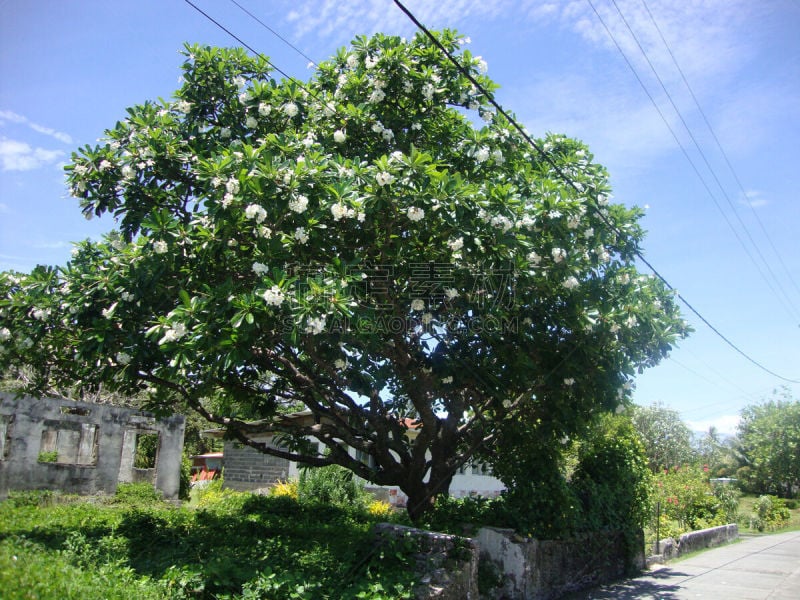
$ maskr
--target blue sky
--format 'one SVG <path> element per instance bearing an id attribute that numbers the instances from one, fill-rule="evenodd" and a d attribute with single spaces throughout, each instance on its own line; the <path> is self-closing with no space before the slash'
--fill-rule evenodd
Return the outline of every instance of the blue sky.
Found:
<path id="1" fill-rule="evenodd" d="M 736 0 L 591 0 L 561 1 L 487 0 L 407 0 L 406 5 L 431 28 L 454 27 L 472 39 L 470 49 L 489 63 L 489 74 L 502 86 L 496 98 L 537 136 L 551 130 L 582 139 L 609 170 L 617 201 L 649 207 L 643 224 L 649 232 L 644 248 L 646 257 L 708 320 L 746 353 L 783 377 L 800 380 L 800 206 L 797 189 L 797 147 L 800 131 L 800 4 L 795 0 L 740 1 Z M 112 221 L 86 221 L 64 187 L 62 168 L 73 150 L 96 141 L 132 104 L 170 95 L 177 88 L 183 41 L 233 46 L 237 43 L 182 0 L 94 1 L 0 0 L 0 269 L 30 270 L 35 264 L 64 264 L 73 241 L 97 236 L 113 227 Z M 677 410 L 697 430 L 713 425 L 731 432 L 740 408 L 766 397 L 784 382 L 758 369 L 726 345 L 686 309 L 686 315 L 698 331 L 665 361 L 638 378 L 635 400 L 642 405 L 658 401 Z M 356 35 L 380 31 L 410 36 L 414 27 L 390 0 L 311 0 L 237 1 L 316 61 L 327 58 Z M 306 79 L 308 61 L 227 0 L 196 0 L 196 4 L 294 77 Z M 661 117 L 618 50 L 592 6 L 603 19 L 662 113 Z M 627 27 L 635 34 L 672 99 L 668 99 Z M 702 109 L 700 113 L 682 78 L 686 78 Z M 800 397 L 800 385 L 790 385 L 796 399 Z"/>

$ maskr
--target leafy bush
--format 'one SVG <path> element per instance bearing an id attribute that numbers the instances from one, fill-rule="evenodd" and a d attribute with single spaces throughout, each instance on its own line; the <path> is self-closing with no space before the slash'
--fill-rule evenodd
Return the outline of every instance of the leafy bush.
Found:
<path id="1" fill-rule="evenodd" d="M 750 527 L 761 531 L 770 531 L 778 529 L 787 525 L 791 517 L 789 509 L 787 508 L 784 500 L 771 495 L 763 495 L 759 497 L 754 506 L 750 521 Z"/>
<path id="2" fill-rule="evenodd" d="M 736 523 L 739 516 L 739 503 L 741 496 L 741 492 L 734 485 L 719 484 L 714 486 L 713 492 L 715 497 L 719 500 L 721 512 L 724 514 L 724 523 Z"/>
<path id="3" fill-rule="evenodd" d="M 47 451 L 45 452 L 40 452 L 37 457 L 38 462 L 45 463 L 53 463 L 57 462 L 58 456 L 58 451 Z"/>
<path id="4" fill-rule="evenodd" d="M 298 499 L 298 482 L 295 478 L 290 480 L 277 482 L 270 490 L 269 495 L 273 497 L 287 497 L 296 500 Z"/>
<path id="5" fill-rule="evenodd" d="M 707 474 L 697 467 L 686 466 L 673 468 L 657 474 L 653 501 L 660 504 L 660 511 L 668 520 L 675 523 L 669 529 L 673 530 L 678 535 L 694 529 L 700 522 L 706 523 L 711 516 L 722 510 L 722 504 L 708 497 L 713 497 Z M 713 501 L 720 508 L 714 509 L 708 505 Z M 650 525 L 655 530 L 655 523 Z"/>
<path id="6" fill-rule="evenodd" d="M 249 495 L 245 493 L 229 489 L 223 487 L 224 481 L 222 478 L 213 480 L 203 487 L 198 488 L 197 499 L 197 508 L 206 510 L 226 512 L 228 513 L 239 510 Z"/>
<path id="7" fill-rule="evenodd" d="M 31 507 L 42 506 L 48 504 L 52 501 L 54 494 L 51 490 L 11 490 L 8 495 L 7 502 L 14 507 L 33 506 Z"/>
<path id="8" fill-rule="evenodd" d="M 137 482 L 135 483 L 119 483 L 114 496 L 114 502 L 132 505 L 145 505 L 157 504 L 163 502 L 162 493 L 151 484 L 146 482 Z"/>
<path id="9" fill-rule="evenodd" d="M 394 515 L 394 510 L 390 503 L 380 500 L 373 500 L 367 507 L 367 513 L 374 517 L 385 519 Z"/>
<path id="10" fill-rule="evenodd" d="M 298 483 L 298 499 L 302 502 L 326 503 L 340 506 L 365 508 L 373 497 L 364 489 L 363 485 L 352 472 L 336 464 L 319 468 L 302 468 Z"/>

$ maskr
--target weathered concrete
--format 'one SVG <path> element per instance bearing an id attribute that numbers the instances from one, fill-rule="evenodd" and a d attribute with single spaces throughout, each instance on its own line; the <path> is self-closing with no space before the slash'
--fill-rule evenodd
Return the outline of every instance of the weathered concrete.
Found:
<path id="1" fill-rule="evenodd" d="M 290 464 L 288 460 L 268 455 L 252 448 L 232 441 L 225 441 L 223 455 L 224 487 L 241 491 L 255 491 L 270 487 L 280 481 L 284 481 L 289 478 Z"/>
<path id="2" fill-rule="evenodd" d="M 677 541 L 672 538 L 661 539 L 656 547 L 654 556 L 648 558 L 648 564 L 662 563 L 688 553 L 703 549 L 719 546 L 735 540 L 739 537 L 738 527 L 735 523 L 726 525 L 689 532 L 682 534 Z"/>
<path id="3" fill-rule="evenodd" d="M 471 539 L 392 524 L 384 523 L 376 525 L 377 544 L 412 543 L 416 549 L 416 574 L 419 581 L 414 591 L 416 600 L 478 600 L 479 596 L 477 580 L 477 573 L 479 556 L 477 544 Z"/>
<path id="4" fill-rule="evenodd" d="M 100 493 L 113 494 L 120 481 L 152 481 L 168 500 L 178 497 L 185 418 L 179 415 L 157 420 L 149 413 L 107 405 L 93 404 L 57 399 L 40 399 L 0 394 L 0 497 L 12 490 L 46 489 L 85 494 Z M 158 444 L 155 467 L 151 469 L 137 469 L 133 467 L 137 435 L 158 434 Z"/>
<path id="5" fill-rule="evenodd" d="M 494 593 L 494 598 L 529 600 L 548 600 L 560 597 L 569 592 L 582 589 L 617 579 L 632 568 L 641 569 L 644 565 L 643 552 L 629 559 L 626 543 L 621 533 L 606 533 L 580 536 L 572 540 L 563 541 L 522 538 L 512 530 L 486 527 L 479 530 L 477 538 L 481 559 L 493 565 L 499 573 L 503 583 Z M 637 542 L 637 547 L 641 548 L 643 544 Z"/>

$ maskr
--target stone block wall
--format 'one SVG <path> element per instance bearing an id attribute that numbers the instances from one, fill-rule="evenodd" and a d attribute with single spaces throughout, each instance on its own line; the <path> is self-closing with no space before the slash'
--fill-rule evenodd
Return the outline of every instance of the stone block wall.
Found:
<path id="1" fill-rule="evenodd" d="M 684 533 L 676 541 L 672 538 L 667 538 L 659 541 L 658 547 L 653 549 L 656 555 L 648 558 L 649 564 L 671 560 L 690 552 L 722 545 L 738 539 L 738 527 L 735 523 L 716 527 Z"/>
<path id="2" fill-rule="evenodd" d="M 279 481 L 284 481 L 289 478 L 290 462 L 284 459 L 267 455 L 252 448 L 232 441 L 226 441 L 224 446 L 223 459 L 223 467 L 224 487 L 241 491 L 252 491 L 270 487 Z"/>
<path id="3" fill-rule="evenodd" d="M 415 558 L 416 562 L 415 574 L 419 583 L 415 586 L 414 593 L 415 600 L 479 600 L 478 580 L 477 580 L 479 556 L 477 543 L 472 539 L 387 523 L 381 523 L 376 526 L 376 544 L 383 545 L 397 542 L 403 545 L 411 543 L 416 550 Z"/>
<path id="4" fill-rule="evenodd" d="M 522 538 L 512 530 L 486 527 L 479 530 L 477 538 L 481 559 L 494 567 L 502 583 L 492 597 L 508 599 L 533 600 L 552 600 L 568 593 L 618 579 L 630 569 L 641 569 L 644 565 L 644 557 L 642 552 L 631 559 L 622 533 L 597 533 L 563 541 Z M 643 540 L 637 547 L 643 547 Z"/>

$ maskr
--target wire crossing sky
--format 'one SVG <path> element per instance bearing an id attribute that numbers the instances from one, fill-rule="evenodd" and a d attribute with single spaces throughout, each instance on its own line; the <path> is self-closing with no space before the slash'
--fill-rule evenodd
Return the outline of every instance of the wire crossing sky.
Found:
<path id="1" fill-rule="evenodd" d="M 429 28 L 453 27 L 471 38 L 470 51 L 489 62 L 489 75 L 503 87 L 494 95 L 535 138 L 550 130 L 583 140 L 609 172 L 617 202 L 648 207 L 644 256 L 702 314 L 749 355 L 776 373 L 795 380 L 800 369 L 800 322 L 790 316 L 800 304 L 800 249 L 796 234 L 800 211 L 794 187 L 796 141 L 800 135 L 800 39 L 800 5 L 790 0 L 754 3 L 743 0 L 708 0 L 702 3 L 622 0 L 591 0 L 614 39 L 587 2 L 527 0 L 459 0 L 447 3 L 412 0 L 403 3 Z M 113 221 L 83 220 L 76 201 L 67 197 L 61 168 L 75 148 L 93 142 L 125 115 L 125 107 L 160 97 L 168 98 L 178 86 L 180 51 L 185 41 L 227 46 L 239 44 L 184 2 L 105 3 L 91 0 L 65 5 L 34 0 L 0 5 L 0 265 L 0 269 L 30 270 L 36 263 L 61 264 L 68 260 L 72 242 L 97 236 L 113 227 Z M 290 76 L 304 82 L 310 75 L 307 64 L 324 60 L 357 35 L 379 31 L 410 37 L 416 28 L 391 0 L 230 1 L 193 0 L 197 6 Z M 637 377 L 636 401 L 643 404 L 659 401 L 676 409 L 699 430 L 712 424 L 731 432 L 740 408 L 767 396 L 781 382 L 750 364 L 686 311 L 698 331 L 665 362 Z M 731 205 L 722 202 L 752 258 L 726 223 L 669 128 L 698 169 L 708 162 Z M 654 100 L 650 101 L 615 46 L 615 39 Z M 681 124 L 683 118 L 700 151 Z"/>

